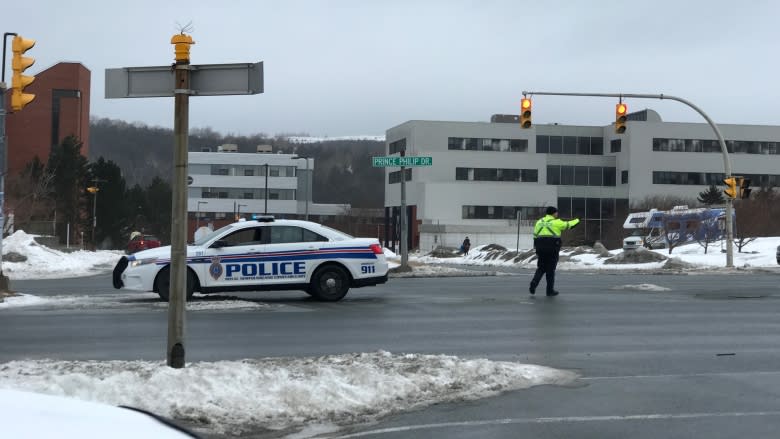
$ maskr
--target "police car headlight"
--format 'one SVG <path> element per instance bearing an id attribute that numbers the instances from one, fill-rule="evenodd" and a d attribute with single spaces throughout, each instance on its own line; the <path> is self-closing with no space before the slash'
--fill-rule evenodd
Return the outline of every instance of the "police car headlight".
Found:
<path id="1" fill-rule="evenodd" d="M 144 259 L 140 259 L 134 260 L 129 263 L 130 267 L 135 267 L 139 266 L 153 263 L 157 261 L 157 258 L 148 258 Z"/>

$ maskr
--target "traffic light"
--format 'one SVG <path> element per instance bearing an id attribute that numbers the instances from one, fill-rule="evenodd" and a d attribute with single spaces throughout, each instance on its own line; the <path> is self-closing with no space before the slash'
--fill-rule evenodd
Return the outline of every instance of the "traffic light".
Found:
<path id="1" fill-rule="evenodd" d="M 627 110 L 627 105 L 621 102 L 622 103 L 616 104 L 616 110 L 615 133 L 619 134 L 623 134 L 626 130 Z"/>
<path id="2" fill-rule="evenodd" d="M 752 190 L 750 187 L 751 180 L 748 178 L 740 178 L 740 199 L 748 199 Z"/>
<path id="3" fill-rule="evenodd" d="M 13 54 L 12 65 L 13 76 L 12 81 L 11 107 L 12 111 L 20 111 L 35 98 L 35 94 L 24 93 L 24 89 L 34 81 L 35 77 L 22 74 L 25 70 L 34 64 L 35 60 L 32 58 L 23 56 L 24 53 L 35 45 L 35 40 L 27 39 L 17 35 L 13 38 L 12 47 Z"/>
<path id="4" fill-rule="evenodd" d="M 91 186 L 86 188 L 87 192 L 94 194 L 99 191 L 99 188 L 95 186 Z"/>
<path id="5" fill-rule="evenodd" d="M 521 106 L 520 123 L 522 128 L 526 129 L 532 126 L 531 114 L 532 110 L 532 103 L 530 99 L 526 98 L 522 98 L 521 102 Z"/>
<path id="6" fill-rule="evenodd" d="M 733 177 L 723 179 L 723 183 L 727 186 L 727 189 L 724 189 L 724 193 L 730 198 L 733 199 L 737 198 L 737 186 L 738 188 L 737 178 Z"/>

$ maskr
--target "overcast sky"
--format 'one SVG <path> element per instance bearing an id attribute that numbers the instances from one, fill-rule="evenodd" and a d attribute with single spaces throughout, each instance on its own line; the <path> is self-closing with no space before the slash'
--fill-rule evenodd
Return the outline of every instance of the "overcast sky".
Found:
<path id="1" fill-rule="evenodd" d="M 264 61 L 266 93 L 249 96 L 191 98 L 190 127 L 209 127 L 223 134 L 302 133 L 319 136 L 380 135 L 387 129 L 411 119 L 467 121 L 487 121 L 494 113 L 517 113 L 522 90 L 591 92 L 662 93 L 683 97 L 697 104 L 718 123 L 780 125 L 777 102 L 780 97 L 780 1 L 660 0 L 634 2 L 525 0 L 259 1 L 169 1 L 29 0 L 3 3 L 0 28 L 38 41 L 28 54 L 36 59 L 32 75 L 61 61 L 81 61 L 92 73 L 91 115 L 172 128 L 173 98 L 104 99 L 104 72 L 106 68 L 165 65 L 174 61 L 170 37 L 184 24 L 193 23 L 192 64 Z M 614 118 L 614 100 L 607 98 L 535 97 L 533 122 L 607 126 Z M 655 108 L 664 120 L 700 122 L 700 116 L 678 102 L 628 99 L 629 111 Z M 5 72 L 10 86 L 10 64 Z"/>

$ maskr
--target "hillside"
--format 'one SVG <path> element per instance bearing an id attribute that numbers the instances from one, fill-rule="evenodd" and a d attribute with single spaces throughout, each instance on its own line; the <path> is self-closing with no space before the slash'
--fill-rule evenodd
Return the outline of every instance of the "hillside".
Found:
<path id="1" fill-rule="evenodd" d="M 384 154 L 384 142 L 380 140 L 358 139 L 310 140 L 302 144 L 298 138 L 294 144 L 285 137 L 275 137 L 258 134 L 251 136 L 225 136 L 207 128 L 190 130 L 189 151 L 201 151 L 203 147 L 210 147 L 213 151 L 217 145 L 228 143 L 237 144 L 239 152 L 254 153 L 258 144 L 270 144 L 275 152 L 294 153 L 313 157 L 316 164 L 313 185 L 313 200 L 318 203 L 347 203 L 359 208 L 382 207 L 384 202 L 383 169 L 371 167 L 371 157 Z M 137 184 L 146 187 L 155 176 L 169 181 L 172 174 L 173 142 L 173 133 L 171 129 L 135 124 L 109 119 L 92 119 L 90 130 L 90 162 L 101 157 L 113 161 L 120 167 L 129 188 Z"/>

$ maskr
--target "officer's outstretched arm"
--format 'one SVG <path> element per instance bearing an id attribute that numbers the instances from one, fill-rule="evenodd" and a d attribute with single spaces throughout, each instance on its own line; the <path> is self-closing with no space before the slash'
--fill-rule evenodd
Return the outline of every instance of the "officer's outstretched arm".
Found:
<path id="1" fill-rule="evenodd" d="M 579 224 L 580 220 L 579 221 L 578 217 L 567 222 L 567 225 L 570 230 L 572 228 Z"/>

